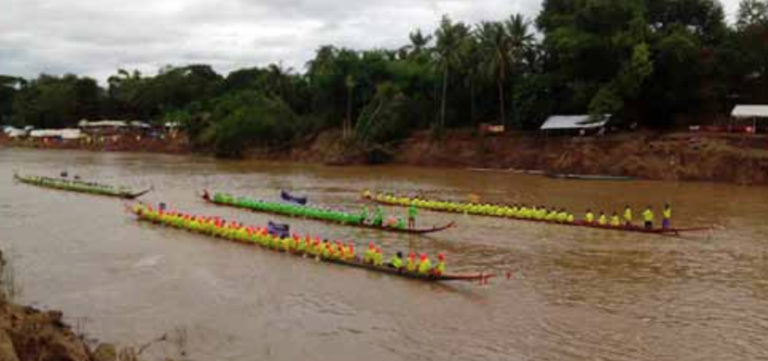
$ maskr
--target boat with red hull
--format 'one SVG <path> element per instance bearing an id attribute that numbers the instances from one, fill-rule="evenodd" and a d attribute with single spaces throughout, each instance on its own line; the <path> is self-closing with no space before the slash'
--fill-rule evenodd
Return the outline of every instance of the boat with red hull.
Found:
<path id="1" fill-rule="evenodd" d="M 639 226 L 629 226 L 625 225 L 619 226 L 601 225 L 595 222 L 591 223 L 583 221 L 578 221 L 570 223 L 536 219 L 514 217 L 510 217 L 502 215 L 479 213 L 467 213 L 471 215 L 493 217 L 521 221 L 544 223 L 564 226 L 588 228 L 606 230 L 663 235 L 672 236 L 679 236 L 683 233 L 690 232 L 705 231 L 713 229 L 712 227 L 665 228 L 647 228 Z M 409 205 L 400 204 L 399 202 L 393 202 L 364 196 L 363 199 L 379 204 L 390 206 L 405 207 L 409 207 Z M 416 207 L 431 211 L 449 213 L 464 213 L 460 211 L 445 210 L 416 206 Z"/>
<path id="2" fill-rule="evenodd" d="M 439 275 L 430 273 L 424 274 L 409 272 L 403 269 L 398 269 L 384 265 L 380 266 L 364 262 L 358 257 L 347 259 L 322 258 L 302 252 L 272 248 L 266 248 L 272 251 L 309 259 L 317 260 L 326 263 L 363 269 L 374 272 L 387 274 L 404 278 L 427 282 L 460 281 L 487 283 L 489 279 L 496 277 L 494 273 L 465 273 L 455 274 L 447 273 Z M 252 240 L 225 237 L 219 234 L 207 232 L 205 228 L 192 226 L 184 222 L 185 216 L 174 217 L 167 214 L 159 213 L 140 203 L 132 206 L 126 206 L 126 210 L 136 216 L 140 221 L 144 221 L 159 225 L 180 229 L 200 234 L 212 236 L 226 240 L 264 248 L 259 243 Z M 254 228 L 240 225 L 241 228 Z M 162 217 L 170 217 L 164 221 Z M 209 219 L 214 219 L 214 217 L 203 217 Z"/>
<path id="3" fill-rule="evenodd" d="M 382 226 L 378 226 L 366 223 L 342 223 L 324 219 L 305 217 L 296 217 L 297 218 L 301 218 L 314 220 L 354 227 L 371 229 L 389 232 L 423 235 L 443 231 L 456 226 L 455 222 L 450 222 L 441 226 L 434 226 L 430 228 L 425 228 L 417 229 L 392 227 Z M 280 212 L 272 212 L 265 210 L 257 210 L 249 207 L 228 202 L 221 202 L 206 196 L 207 193 L 203 193 L 200 198 L 209 203 L 217 205 L 250 210 L 256 212 L 268 213 L 291 217 L 295 217 L 291 214 Z"/>

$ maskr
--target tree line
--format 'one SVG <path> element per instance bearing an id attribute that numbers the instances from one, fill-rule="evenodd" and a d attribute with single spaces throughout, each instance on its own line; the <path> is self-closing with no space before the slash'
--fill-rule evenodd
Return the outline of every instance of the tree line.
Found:
<path id="1" fill-rule="evenodd" d="M 181 122 L 196 146 L 214 148 L 219 155 L 237 156 L 248 146 L 288 147 L 296 140 L 326 129 L 341 128 L 345 138 L 361 144 L 386 144 L 405 137 L 413 130 L 430 129 L 440 133 L 443 129 L 475 126 L 480 122 L 506 125 L 508 129 L 534 130 L 551 114 L 613 114 L 618 121 L 659 128 L 683 125 L 686 119 L 707 119 L 726 113 L 734 103 L 768 103 L 768 0 L 741 0 L 735 24 L 727 24 L 721 4 L 716 0 L 544 0 L 541 13 L 533 20 L 516 13 L 505 20 L 469 24 L 444 16 L 432 34 L 416 30 L 409 35 L 408 44 L 396 49 L 355 50 L 328 45 L 320 47 L 301 73 L 278 64 L 236 70 L 224 76 L 203 64 L 164 67 L 155 76 L 120 69 L 108 80 L 105 88 L 89 77 L 43 75 L 30 80 L 0 75 L 0 116 L 4 123 L 49 128 L 72 126 L 80 119 L 115 118 Z"/>

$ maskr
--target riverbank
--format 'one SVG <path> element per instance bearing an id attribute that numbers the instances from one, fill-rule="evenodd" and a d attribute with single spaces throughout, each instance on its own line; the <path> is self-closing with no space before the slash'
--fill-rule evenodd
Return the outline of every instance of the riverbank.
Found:
<path id="1" fill-rule="evenodd" d="M 0 360 L 7 361 L 138 361 L 137 352 L 130 348 L 117 350 L 114 345 L 102 343 L 94 348 L 89 347 L 82 336 L 75 333 L 70 326 L 63 321 L 63 314 L 59 311 L 42 311 L 29 306 L 18 305 L 12 302 L 6 292 L 9 282 L 15 282 L 12 278 L 2 276 L 6 264 L 1 250 L 0 252 L 0 304 Z"/>
<path id="2" fill-rule="evenodd" d="M 442 139 L 436 139 L 427 132 L 415 133 L 395 147 L 364 151 L 342 142 L 339 131 L 327 131 L 299 141 L 288 151 L 277 151 L 266 149 L 251 149 L 245 156 L 249 158 L 320 163 L 335 165 L 353 165 L 379 163 L 435 167 L 470 168 L 505 170 L 530 170 L 544 174 L 576 174 L 622 176 L 653 180 L 728 182 L 743 185 L 768 185 L 768 138 L 764 135 L 635 132 L 596 137 L 550 137 L 528 134 L 512 134 L 484 137 L 469 131 L 449 131 Z M 194 152 L 183 137 L 173 141 L 147 140 L 124 140 L 120 142 L 100 144 L 88 144 L 73 142 L 44 143 L 31 141 L 0 141 L 4 145 L 52 149 L 85 149 L 95 151 L 138 151 L 182 154 Z"/>
<path id="3" fill-rule="evenodd" d="M 478 136 L 468 131 L 452 131 L 439 141 L 425 132 L 414 134 L 397 147 L 386 162 L 402 165 L 518 171 L 542 174 L 576 174 L 622 176 L 654 180 L 727 182 L 744 185 L 768 185 L 768 138 L 764 135 L 673 133 L 634 132 L 598 137 L 550 137 L 526 134 L 515 134 L 486 137 Z M 371 161 L 366 153 L 352 151 L 340 157 L 344 152 L 338 141 L 338 134 L 326 133 L 316 138 L 305 147 L 293 149 L 289 160 L 320 162 L 332 164 L 359 164 Z M 252 156 L 268 158 L 268 154 L 255 152 Z"/>

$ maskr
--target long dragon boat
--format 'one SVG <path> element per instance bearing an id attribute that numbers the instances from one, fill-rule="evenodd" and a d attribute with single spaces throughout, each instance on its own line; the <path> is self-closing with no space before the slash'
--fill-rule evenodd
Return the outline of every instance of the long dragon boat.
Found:
<path id="1" fill-rule="evenodd" d="M 291 237 L 282 237 L 268 232 L 267 227 L 246 226 L 238 222 L 228 222 L 217 217 L 194 216 L 174 211 L 155 210 L 150 206 L 140 203 L 125 207 L 127 210 L 136 216 L 138 220 L 189 231 L 195 233 L 211 236 L 231 241 L 259 247 L 273 251 L 332 264 L 360 268 L 375 272 L 427 282 L 452 281 L 477 281 L 483 284 L 497 275 L 490 273 L 452 274 L 448 273 L 437 274 L 432 271 L 425 274 L 408 271 L 402 268 L 397 269 L 387 265 L 377 265 L 365 262 L 359 257 L 355 255 L 353 250 L 345 253 L 327 253 L 319 251 L 323 244 L 319 242 L 320 238 L 307 235 L 303 237 L 295 234 Z"/>
<path id="2" fill-rule="evenodd" d="M 415 229 L 396 226 L 380 226 L 367 223 L 362 215 L 339 211 L 306 206 L 302 206 L 285 203 L 269 202 L 258 200 L 253 200 L 242 197 L 236 198 L 226 194 L 216 193 L 211 197 L 206 190 L 201 196 L 204 201 L 221 206 L 226 206 L 250 210 L 257 212 L 268 213 L 299 218 L 309 219 L 363 228 L 374 229 L 383 231 L 413 234 L 426 234 L 433 233 L 445 230 L 455 226 L 455 222 L 450 222 L 444 225 L 427 228 Z"/>
<path id="3" fill-rule="evenodd" d="M 60 178 L 55 178 L 40 176 L 24 176 L 14 173 L 14 179 L 22 183 L 48 188 L 78 192 L 99 195 L 115 197 L 126 199 L 134 199 L 152 191 L 153 187 L 140 191 L 136 192 L 126 187 L 109 185 L 86 181 Z"/>
<path id="4" fill-rule="evenodd" d="M 510 219 L 524 221 L 553 224 L 565 226 L 580 227 L 616 231 L 678 236 L 682 233 L 711 230 L 712 227 L 666 228 L 648 228 L 632 225 L 611 226 L 577 220 L 571 222 L 523 217 L 513 211 L 513 205 L 486 205 L 474 203 L 432 200 L 428 200 L 379 194 L 375 196 L 366 191 L 363 195 L 363 199 L 383 205 L 405 207 L 414 207 L 438 212 L 457 213 Z"/>

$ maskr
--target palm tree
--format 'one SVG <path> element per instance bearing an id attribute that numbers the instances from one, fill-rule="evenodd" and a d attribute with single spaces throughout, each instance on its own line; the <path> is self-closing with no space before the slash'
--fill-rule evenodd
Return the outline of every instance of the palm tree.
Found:
<path id="1" fill-rule="evenodd" d="M 444 15 L 442 19 L 439 27 L 435 32 L 435 38 L 437 39 L 436 50 L 439 66 L 442 68 L 443 74 L 442 95 L 439 128 L 440 130 L 444 129 L 445 125 L 446 101 L 450 70 L 458 61 L 460 56 L 459 51 L 462 45 L 467 39 L 470 32 L 467 26 L 460 22 L 453 24 L 449 17 Z"/>
<path id="2" fill-rule="evenodd" d="M 409 38 L 412 44 L 406 46 L 405 48 L 410 51 L 410 55 L 417 56 L 422 53 L 433 37 L 432 35 L 424 35 L 419 28 L 409 34 Z"/>
<path id="3" fill-rule="evenodd" d="M 285 68 L 280 61 L 278 64 L 272 63 L 268 65 L 266 77 L 267 77 L 268 91 L 286 100 L 287 93 L 290 89 L 290 76 L 293 71 L 291 67 Z"/>
<path id="4" fill-rule="evenodd" d="M 509 63 L 514 73 L 518 71 L 517 66 L 522 62 L 520 61 L 530 55 L 534 41 L 534 35 L 528 31 L 531 24 L 522 14 L 514 14 L 505 23 L 506 32 L 509 43 Z"/>
<path id="5" fill-rule="evenodd" d="M 499 100 L 499 123 L 504 125 L 506 124 L 505 103 L 504 89 L 510 53 L 510 40 L 503 24 L 498 22 L 483 22 L 479 25 L 476 33 L 484 53 L 486 54 L 485 63 L 487 67 L 487 71 L 495 80 L 497 84 Z"/>
<path id="6" fill-rule="evenodd" d="M 478 87 L 478 82 L 483 74 L 483 56 L 481 46 L 475 37 L 470 37 L 461 49 L 461 66 L 464 71 L 464 85 L 469 88 L 470 120 L 474 126 L 476 119 L 475 94 Z"/>
<path id="7" fill-rule="evenodd" d="M 342 132 L 345 139 L 351 135 L 352 111 L 352 101 L 353 91 L 356 84 L 354 77 L 349 73 L 345 78 L 345 86 L 347 90 L 347 110 Z"/>

